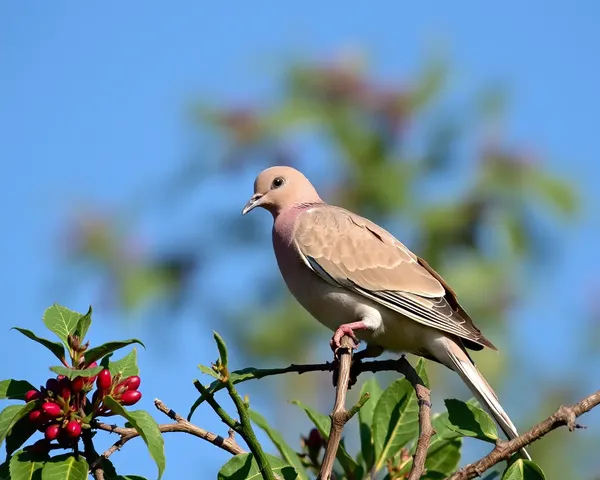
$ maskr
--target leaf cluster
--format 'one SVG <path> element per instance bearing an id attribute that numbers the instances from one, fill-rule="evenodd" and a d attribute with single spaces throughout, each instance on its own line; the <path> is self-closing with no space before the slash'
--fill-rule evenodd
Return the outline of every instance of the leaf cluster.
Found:
<path id="1" fill-rule="evenodd" d="M 37 405 L 34 399 L 24 404 L 13 404 L 6 407 L 0 412 L 0 444 L 6 443 L 6 461 L 0 465 L 0 479 L 5 480 L 78 480 L 87 479 L 91 467 L 89 459 L 98 455 L 88 450 L 93 446 L 93 438 L 96 433 L 92 412 L 85 418 L 89 423 L 83 423 L 84 450 L 80 452 L 78 443 L 65 445 L 52 443 L 42 438 L 32 445 L 21 448 L 36 434 L 37 428 L 27 416 Z M 111 360 L 114 352 L 135 343 L 144 345 L 137 339 L 109 342 L 91 349 L 86 337 L 92 323 L 92 308 L 84 315 L 55 303 L 44 312 L 43 321 L 46 328 L 57 337 L 59 341 L 49 340 L 23 328 L 13 327 L 17 331 L 49 350 L 62 364 L 48 367 L 51 372 L 72 380 L 79 377 L 93 378 L 104 369 L 108 369 L 115 380 L 139 375 L 137 363 L 137 349 L 133 349 L 121 359 Z M 131 425 L 143 439 L 158 467 L 158 479 L 162 476 L 165 467 L 164 442 L 156 422 L 148 412 L 143 410 L 128 410 L 110 396 L 105 396 L 102 401 L 113 415 L 119 415 Z M 0 399 L 25 401 L 27 392 L 37 391 L 44 395 L 45 387 L 36 388 L 26 380 L 7 379 L 0 382 Z M 138 480 L 142 477 L 118 475 L 113 466 L 106 458 L 102 462 L 106 480 Z M 83 410 L 91 409 L 94 402 L 84 396 Z M 54 450 L 71 450 L 70 452 L 51 455 Z"/>
<path id="2" fill-rule="evenodd" d="M 369 476 L 389 480 L 406 479 L 412 465 L 412 459 L 419 434 L 418 415 L 418 401 L 413 387 L 408 380 L 403 378 L 394 381 L 384 390 L 373 376 L 363 385 L 359 396 L 369 393 L 369 401 L 358 411 L 358 419 L 360 438 L 360 450 L 353 456 L 342 443 L 337 451 L 335 477 L 339 479 L 358 480 Z M 457 470 L 460 462 L 463 438 L 471 437 L 494 445 L 499 438 L 497 428 L 492 418 L 473 401 L 465 402 L 455 399 L 447 399 L 445 403 L 446 411 L 436 415 L 432 421 L 435 432 L 428 450 L 424 480 L 437 480 L 446 478 Z M 286 442 L 282 433 L 274 427 L 258 412 L 249 409 L 251 421 L 266 433 L 278 452 L 279 457 L 267 456 L 273 472 L 283 478 L 308 480 L 312 474 L 318 474 L 331 426 L 331 418 L 298 401 L 293 401 L 297 406 L 304 411 L 313 424 L 322 442 L 315 445 L 311 435 L 302 438 L 300 448 L 295 448 Z M 222 480 L 239 480 L 247 478 L 260 478 L 260 469 L 252 454 L 233 456 L 221 469 L 218 478 Z M 217 379 L 201 389 L 202 395 L 192 408 L 189 416 L 202 401 L 214 399 L 213 395 L 223 388 L 222 364 L 227 361 L 227 350 L 222 337 L 215 335 L 220 355 L 219 360 L 209 367 L 200 365 L 200 371 Z M 541 470 L 534 462 L 521 460 L 515 455 L 508 464 L 502 476 L 502 480 L 540 480 L 545 478 Z M 227 373 L 227 381 L 233 384 L 264 377 L 279 371 L 248 368 Z M 429 382 L 424 362 L 421 358 L 416 368 L 417 373 L 427 387 Z"/>

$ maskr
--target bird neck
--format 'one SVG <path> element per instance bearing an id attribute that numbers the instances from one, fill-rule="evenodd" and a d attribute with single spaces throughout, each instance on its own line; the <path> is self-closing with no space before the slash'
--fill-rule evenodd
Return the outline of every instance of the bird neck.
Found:
<path id="1" fill-rule="evenodd" d="M 323 204 L 321 202 L 305 202 L 292 205 L 274 212 L 272 212 L 274 218 L 273 229 L 274 239 L 276 236 L 278 240 L 284 243 L 290 242 L 292 238 L 298 216 L 307 210 L 317 205 Z"/>
<path id="2" fill-rule="evenodd" d="M 275 223 L 279 218 L 285 218 L 283 219 L 291 218 L 295 219 L 297 215 L 301 213 L 314 206 L 324 204 L 320 199 L 318 201 L 314 201 L 300 202 L 289 205 L 284 207 L 269 209 L 272 215 Z"/>

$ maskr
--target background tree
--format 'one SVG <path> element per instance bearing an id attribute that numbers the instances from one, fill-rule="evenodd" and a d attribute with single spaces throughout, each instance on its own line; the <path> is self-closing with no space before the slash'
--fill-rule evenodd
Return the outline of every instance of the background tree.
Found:
<path id="1" fill-rule="evenodd" d="M 574 216 L 578 204 L 573 184 L 552 174 L 541 159 L 519 146 L 508 146 L 502 135 L 502 119 L 507 105 L 501 88 L 486 88 L 462 105 L 442 109 L 448 67 L 440 61 L 428 61 L 420 73 L 401 87 L 383 84 L 371 75 L 361 58 L 344 58 L 331 62 L 299 62 L 284 70 L 279 96 L 266 107 L 223 107 L 202 103 L 194 109 L 200 133 L 212 147 L 180 167 L 170 179 L 158 185 L 149 197 L 175 216 L 193 195 L 213 182 L 219 189 L 250 191 L 248 176 L 271 164 L 287 164 L 308 171 L 330 203 L 342 205 L 383 224 L 423 256 L 450 281 L 475 319 L 502 346 L 510 332 L 505 328 L 511 309 L 536 289 L 526 283 L 550 268 L 560 240 L 559 226 Z M 110 293 L 118 308 L 137 309 L 163 298 L 174 312 L 192 302 L 192 308 L 203 310 L 210 304 L 210 317 L 226 319 L 248 361 L 265 364 L 275 359 L 298 362 L 324 355 L 327 349 L 323 329 L 304 312 L 287 293 L 270 256 L 270 232 L 264 218 L 238 219 L 239 211 L 213 204 L 210 212 L 201 205 L 192 221 L 200 228 L 184 247 L 167 247 L 167 251 L 133 259 L 111 226 L 111 219 L 89 221 L 88 216 L 77 230 L 77 247 L 71 254 L 94 260 L 110 279 Z M 230 303 L 213 302 L 198 288 L 190 287 L 190 278 L 202 278 L 233 255 L 253 258 L 250 265 L 220 283 L 224 290 L 243 283 L 246 301 Z M 496 384 L 515 368 L 505 368 L 506 356 L 475 355 Z M 544 441 L 531 447 L 533 455 L 552 472 L 559 468 Z M 433 367 L 434 382 L 440 384 L 448 378 Z M 522 424 L 539 412 L 534 409 L 528 417 L 520 412 Z M 207 162 L 207 154 L 222 159 L 218 162 Z M 317 384 L 312 386 L 312 394 L 320 394 Z M 287 384 L 280 391 L 287 392 L 292 385 Z"/>

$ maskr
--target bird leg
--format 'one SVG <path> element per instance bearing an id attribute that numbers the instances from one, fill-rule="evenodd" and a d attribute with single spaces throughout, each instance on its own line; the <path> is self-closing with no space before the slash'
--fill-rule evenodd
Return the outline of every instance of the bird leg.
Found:
<path id="1" fill-rule="evenodd" d="M 363 321 L 358 321 L 360 322 L 356 322 L 345 324 L 340 325 L 335 332 L 330 342 L 330 345 L 334 353 L 340 348 L 341 344 L 341 340 L 343 336 L 347 335 L 352 338 L 355 343 L 354 349 L 358 346 L 359 341 L 354 332 L 356 330 L 363 330 L 368 328 Z"/>

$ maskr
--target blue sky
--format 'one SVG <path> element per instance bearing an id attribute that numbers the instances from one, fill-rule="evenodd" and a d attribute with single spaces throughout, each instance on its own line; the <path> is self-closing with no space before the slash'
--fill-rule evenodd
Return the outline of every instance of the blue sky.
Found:
<path id="1" fill-rule="evenodd" d="M 594 207 L 598 202 L 599 155 L 598 126 L 600 71 L 598 16 L 600 7 L 595 2 L 503 2 L 483 7 L 481 2 L 422 2 L 418 5 L 396 2 L 380 2 L 360 7 L 343 2 L 249 2 L 238 5 L 185 1 L 167 3 L 152 1 L 86 3 L 78 2 L 1 2 L 0 7 L 0 154 L 4 180 L 0 195 L 2 271 L 0 278 L 3 306 L 0 335 L 11 340 L 0 353 L 0 379 L 11 376 L 43 382 L 50 357 L 7 330 L 12 324 L 39 329 L 42 310 L 55 300 L 83 310 L 91 300 L 83 295 L 57 299 L 50 288 L 57 268 L 57 234 L 62 221 L 76 206 L 90 202 L 117 206 L 142 187 L 145 180 L 160 178 L 190 152 L 190 129 L 184 114 L 189 101 L 202 96 L 224 104 L 269 97 L 277 82 L 278 65 L 292 52 L 308 57 L 330 58 L 344 48 L 360 47 L 369 54 L 381 78 L 409 78 L 430 51 L 440 51 L 453 63 L 452 90 L 456 98 L 465 97 L 489 81 L 499 81 L 508 87 L 511 103 L 506 123 L 509 143 L 540 146 L 552 169 L 580 184 L 585 208 L 576 227 L 566 225 L 557 268 L 533 292 L 532 301 L 515 314 L 525 326 L 515 338 L 513 351 L 526 344 L 526 335 L 542 317 L 556 326 L 544 337 L 545 351 L 540 348 L 532 362 L 553 361 L 564 337 L 560 325 L 572 304 L 581 315 L 598 265 L 592 249 L 597 246 L 600 225 Z M 153 374 L 144 377 L 144 405 L 150 409 L 152 397 L 159 396 L 175 409 L 185 412 L 194 393 L 188 380 L 196 377 L 196 363 L 208 363 L 214 356 L 199 327 L 192 330 L 199 338 L 190 341 L 189 322 L 176 327 L 175 334 L 187 339 L 170 351 L 140 323 L 124 323 L 99 309 L 93 334 L 96 341 L 135 335 L 147 340 L 148 352 L 141 354 L 141 368 Z M 193 439 L 167 437 L 168 469 L 165 479 L 181 478 L 191 466 L 186 456 L 199 452 L 208 479 L 228 457 Z M 139 443 L 114 458 L 119 465 L 131 465 L 130 472 L 152 476 L 153 469 Z M 207 412 L 204 426 L 224 432 Z M 241 206 L 251 189 L 232 194 Z"/>

